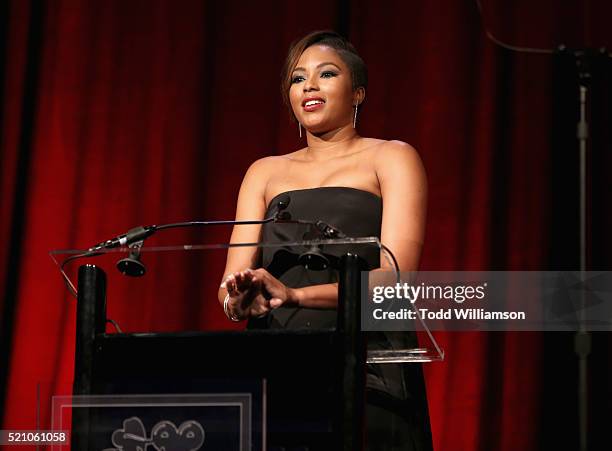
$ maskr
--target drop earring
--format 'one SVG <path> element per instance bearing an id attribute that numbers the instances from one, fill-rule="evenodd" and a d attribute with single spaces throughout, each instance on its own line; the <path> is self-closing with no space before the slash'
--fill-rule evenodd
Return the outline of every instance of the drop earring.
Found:
<path id="1" fill-rule="evenodd" d="M 356 128 L 357 116 L 358 104 L 356 104 L 355 107 L 353 122 L 353 126 L 354 130 Z"/>
<path id="2" fill-rule="evenodd" d="M 302 137 L 302 129 L 301 124 L 302 123 L 298 122 L 299 136 L 301 139 Z"/>

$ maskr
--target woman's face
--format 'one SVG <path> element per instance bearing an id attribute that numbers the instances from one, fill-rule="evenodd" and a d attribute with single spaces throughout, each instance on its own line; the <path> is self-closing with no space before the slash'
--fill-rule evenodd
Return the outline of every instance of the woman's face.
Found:
<path id="1" fill-rule="evenodd" d="M 352 86 L 351 72 L 334 49 L 323 45 L 315 45 L 308 48 L 302 53 L 292 74 L 292 82 L 290 88 L 289 97 L 294 114 L 303 127 L 312 133 L 324 133 L 351 124 L 353 111 L 353 106 L 356 101 Z"/>

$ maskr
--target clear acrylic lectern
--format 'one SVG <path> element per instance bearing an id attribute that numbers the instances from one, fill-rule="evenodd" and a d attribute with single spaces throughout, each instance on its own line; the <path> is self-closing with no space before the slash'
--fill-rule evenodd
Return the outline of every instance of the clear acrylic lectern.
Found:
<path id="1" fill-rule="evenodd" d="M 141 243 L 133 247 L 102 250 L 62 250 L 50 252 L 70 290 L 77 298 L 77 331 L 73 396 L 53 400 L 54 428 L 61 429 L 72 423 L 72 449 L 113 450 L 134 446 L 173 449 L 271 450 L 283 446 L 356 451 L 362 448 L 363 412 L 367 365 L 426 362 L 443 359 L 443 354 L 424 323 L 419 320 L 420 344 L 414 340 L 389 340 L 384 346 L 368 343 L 368 334 L 361 332 L 361 303 L 367 283 L 368 260 L 387 258 L 378 238 L 368 237 L 267 244 L 255 243 L 143 247 Z M 336 327 L 326 328 L 247 330 L 142 330 L 142 317 L 150 315 L 150 309 L 163 308 L 163 315 L 179 323 L 194 314 L 182 306 L 196 297 L 212 316 L 222 311 L 216 298 L 227 250 L 237 247 L 251 247 L 256 251 L 283 252 L 285 262 L 306 267 L 306 272 L 327 271 L 339 287 Z M 118 312 L 111 325 L 108 312 Z M 125 272 L 139 277 L 125 277 Z"/>

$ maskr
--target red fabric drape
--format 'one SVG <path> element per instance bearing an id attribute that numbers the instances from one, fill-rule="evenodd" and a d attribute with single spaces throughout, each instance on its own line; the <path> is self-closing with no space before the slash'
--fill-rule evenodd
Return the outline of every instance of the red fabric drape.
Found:
<path id="1" fill-rule="evenodd" d="M 368 64 L 371 81 L 359 127 L 362 135 L 408 141 L 420 151 L 428 173 L 430 193 L 427 239 L 421 268 L 429 270 L 547 269 L 547 238 L 551 228 L 552 117 L 551 56 L 514 54 L 496 47 L 484 36 L 475 1 L 425 2 L 310 1 L 307 5 L 288 2 L 251 3 L 238 1 L 129 1 L 83 2 L 60 0 L 40 3 L 13 1 L 4 6 L 3 75 L 2 82 L 0 239 L 7 244 L 0 249 L 0 318 L 5 326 L 6 382 L 3 429 L 35 427 L 37 385 L 46 393 L 69 393 L 73 369 L 75 307 L 46 252 L 53 248 L 85 247 L 141 224 L 165 223 L 198 218 L 232 218 L 239 185 L 247 166 L 258 157 L 288 152 L 301 144 L 279 96 L 279 72 L 289 42 L 315 29 L 344 28 Z M 542 448 L 542 403 L 544 346 L 541 334 L 490 334 L 474 333 L 436 334 L 447 354 L 446 361 L 425 366 L 435 450 L 534 450 Z M 562 42 L 575 46 L 612 44 L 612 37 L 603 25 L 612 8 L 602 1 L 557 8 L 554 1 L 533 7 L 526 2 L 483 1 L 484 19 L 497 37 L 523 46 L 550 47 Z M 228 327 L 214 295 L 225 262 L 220 252 L 207 261 L 207 275 L 198 268 L 169 276 L 180 302 L 156 303 L 154 285 L 138 305 L 117 300 L 109 304 L 109 315 L 130 330 L 197 330 Z M 156 242 L 226 242 L 228 228 L 155 237 Z M 47 404 L 42 404 L 43 424 L 49 415 Z"/>

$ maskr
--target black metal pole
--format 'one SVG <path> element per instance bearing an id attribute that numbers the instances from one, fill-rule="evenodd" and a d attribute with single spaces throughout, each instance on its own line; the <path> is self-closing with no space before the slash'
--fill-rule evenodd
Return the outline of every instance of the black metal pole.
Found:
<path id="1" fill-rule="evenodd" d="M 338 307 L 338 327 L 342 341 L 342 390 L 340 428 L 343 451 L 359 451 L 363 449 L 365 389 L 365 372 L 366 352 L 364 335 L 361 331 L 360 324 L 361 305 L 360 280 L 361 271 L 365 269 L 362 259 L 354 254 L 349 253 L 341 257 L 340 261 Z"/>
<path id="2" fill-rule="evenodd" d="M 95 344 L 96 335 L 100 334 L 105 332 L 106 314 L 106 276 L 103 270 L 92 264 L 79 266 L 78 279 L 78 288 L 76 332 L 75 367 L 73 389 L 73 395 L 91 395 L 93 387 Z M 78 408 L 73 410 L 72 421 L 72 428 L 71 449 L 75 451 L 81 451 L 89 449 L 89 413 L 87 408 Z"/>
<path id="3" fill-rule="evenodd" d="M 577 125 L 577 137 L 579 144 L 579 238 L 580 247 L 579 256 L 581 281 L 584 285 L 586 275 L 587 265 L 587 213 L 588 209 L 587 200 L 587 156 L 589 140 L 589 127 L 587 117 L 589 94 L 589 87 L 591 76 L 591 59 L 595 56 L 588 51 L 577 51 L 576 59 L 579 75 L 579 121 Z M 580 295 L 579 329 L 575 336 L 575 350 L 578 360 L 578 394 L 579 432 L 579 451 L 587 451 L 588 447 L 588 360 L 591 349 L 591 337 L 585 326 L 586 302 L 586 292 L 583 285 Z"/>

